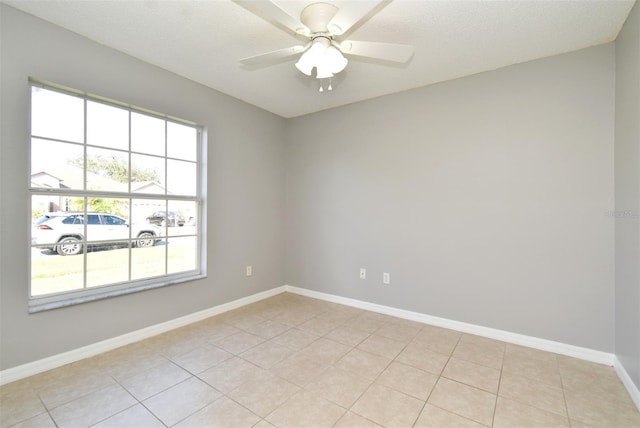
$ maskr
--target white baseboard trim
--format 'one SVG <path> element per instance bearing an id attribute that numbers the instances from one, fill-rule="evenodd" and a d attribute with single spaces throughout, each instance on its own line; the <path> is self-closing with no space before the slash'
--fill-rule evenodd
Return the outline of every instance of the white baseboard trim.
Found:
<path id="1" fill-rule="evenodd" d="M 640 410 L 640 391 L 636 385 L 635 385 L 630 376 L 622 364 L 619 360 L 617 356 L 614 356 L 614 367 L 618 375 L 631 397 L 637 408 Z"/>
<path id="2" fill-rule="evenodd" d="M 12 382 L 49 370 L 112 350 L 129 344 L 149 338 L 168 331 L 194 323 L 219 314 L 271 297 L 286 291 L 286 286 L 282 286 L 262 292 L 181 317 L 89 345 L 22 365 L 0 371 L 0 386 Z"/>
<path id="3" fill-rule="evenodd" d="M 510 332 L 442 318 L 358 300 L 287 285 L 278 287 L 204 310 L 76 349 L 15 367 L 0 371 L 0 385 L 2 385 L 93 356 L 191 324 L 205 319 L 285 292 L 289 292 L 300 295 L 345 305 L 401 318 L 503 341 L 509 343 L 525 346 L 615 367 L 616 371 L 630 393 L 635 403 L 640 407 L 640 394 L 626 371 L 615 356 L 609 353 Z"/>
<path id="4" fill-rule="evenodd" d="M 481 336 L 523 346 L 559 354 L 610 366 L 614 366 L 614 354 L 604 352 L 534 337 L 452 320 L 367 302 L 338 296 L 302 288 L 286 285 L 285 291 L 309 297 L 358 308 L 418 322 Z"/>

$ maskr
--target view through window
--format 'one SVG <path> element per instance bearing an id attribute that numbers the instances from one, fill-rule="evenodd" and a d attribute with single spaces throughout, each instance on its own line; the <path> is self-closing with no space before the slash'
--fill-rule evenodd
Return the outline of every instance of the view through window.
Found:
<path id="1" fill-rule="evenodd" d="M 32 303 L 50 302 L 103 293 L 109 294 L 173 282 L 200 274 L 201 238 L 200 129 L 193 124 L 172 119 L 31 81 L 31 140 L 30 183 L 32 227 L 31 232 L 31 270 L 30 293 Z"/>

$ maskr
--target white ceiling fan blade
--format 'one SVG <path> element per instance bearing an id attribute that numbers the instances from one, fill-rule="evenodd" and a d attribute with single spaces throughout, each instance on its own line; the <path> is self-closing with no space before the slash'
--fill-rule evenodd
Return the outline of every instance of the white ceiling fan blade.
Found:
<path id="1" fill-rule="evenodd" d="M 387 43 L 360 41 L 354 41 L 348 40 L 339 44 L 340 49 L 344 54 L 371 58 L 400 63 L 405 63 L 411 58 L 414 52 L 414 48 L 410 45 Z"/>
<path id="2" fill-rule="evenodd" d="M 333 35 L 338 36 L 342 35 L 349 31 L 355 25 L 369 17 L 374 13 L 378 11 L 393 0 L 360 0 L 358 1 L 344 2 L 344 3 L 336 14 L 331 20 L 327 26 L 327 28 Z"/>
<path id="3" fill-rule="evenodd" d="M 297 34 L 305 35 L 305 36 L 310 34 L 310 30 L 297 19 L 290 15 L 276 4 L 270 0 L 233 0 L 234 2 L 255 13 L 259 16 L 275 24 L 279 24 L 283 26 Z"/>
<path id="4" fill-rule="evenodd" d="M 261 65 L 269 65 L 280 60 L 290 57 L 303 52 L 310 45 L 304 46 L 299 45 L 291 47 L 270 52 L 246 58 L 240 60 L 241 63 L 246 66 L 253 67 Z"/>

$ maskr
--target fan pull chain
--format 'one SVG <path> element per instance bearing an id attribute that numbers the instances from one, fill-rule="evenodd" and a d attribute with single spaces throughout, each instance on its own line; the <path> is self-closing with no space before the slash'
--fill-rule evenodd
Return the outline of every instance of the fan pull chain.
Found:
<path id="1" fill-rule="evenodd" d="M 319 92 L 322 93 L 324 92 L 323 79 L 320 79 L 320 81 Z M 332 81 L 330 77 L 329 79 L 329 83 L 327 89 L 327 91 L 331 91 L 333 90 L 332 85 Z"/>

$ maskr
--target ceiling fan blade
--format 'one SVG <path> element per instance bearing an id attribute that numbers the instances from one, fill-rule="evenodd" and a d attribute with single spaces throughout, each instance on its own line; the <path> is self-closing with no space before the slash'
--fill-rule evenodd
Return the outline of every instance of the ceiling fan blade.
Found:
<path id="1" fill-rule="evenodd" d="M 393 0 L 358 0 L 360 1 L 345 2 L 336 14 L 331 20 L 327 26 L 327 28 L 333 35 L 338 36 L 345 34 L 357 24 L 365 21 L 392 1 Z"/>
<path id="2" fill-rule="evenodd" d="M 305 36 L 310 34 L 309 28 L 307 27 L 297 19 L 290 15 L 271 0 L 232 0 L 246 9 L 271 22 L 277 25 L 283 26 L 297 34 L 305 35 Z"/>
<path id="3" fill-rule="evenodd" d="M 295 55 L 301 53 L 307 49 L 309 45 L 305 46 L 298 45 L 270 52 L 242 59 L 239 61 L 244 65 L 250 67 L 254 67 L 262 65 L 268 65 Z"/>
<path id="4" fill-rule="evenodd" d="M 354 41 L 348 40 L 339 44 L 339 48 L 344 54 L 371 58 L 400 63 L 406 63 L 412 56 L 414 52 L 414 48 L 410 45 L 387 43 L 360 41 Z"/>

